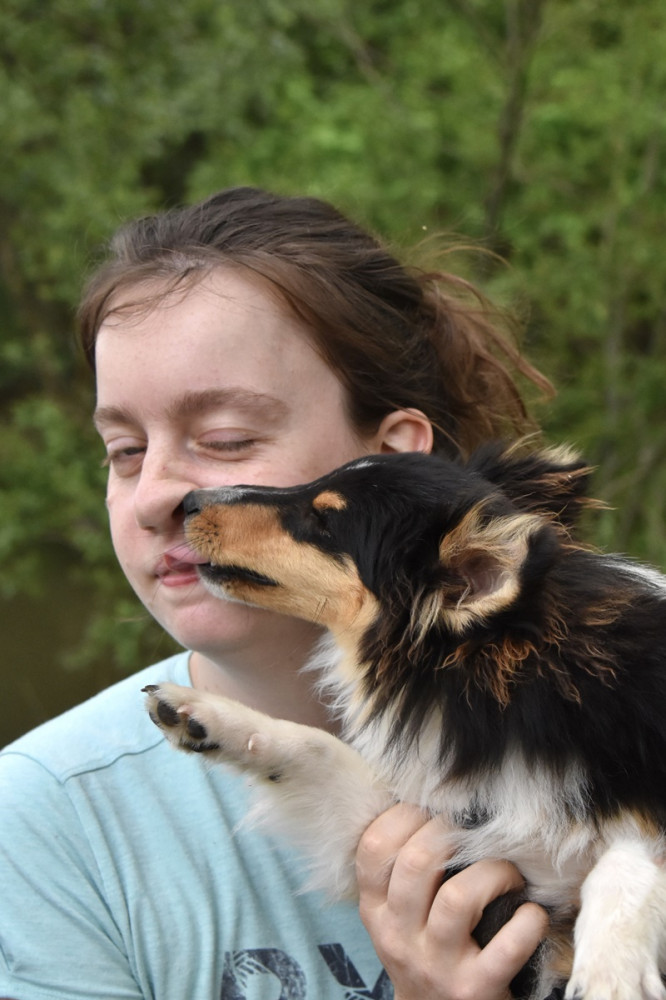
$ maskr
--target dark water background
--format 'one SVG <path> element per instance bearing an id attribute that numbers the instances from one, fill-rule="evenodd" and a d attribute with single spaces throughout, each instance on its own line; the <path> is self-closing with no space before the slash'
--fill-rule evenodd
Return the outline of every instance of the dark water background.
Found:
<path id="1" fill-rule="evenodd" d="M 58 653 L 74 646 L 89 610 L 90 601 L 86 594 L 55 586 L 48 599 L 34 599 L 22 596 L 5 602 L 0 609 L 0 628 L 2 636 L 3 658 L 0 668 L 0 684 L 2 691 L 2 712 L 0 716 L 0 745 L 4 745 L 16 737 L 84 699 L 111 682 L 110 671 L 105 678 L 99 669 L 69 671 L 58 664 Z"/>
<path id="2" fill-rule="evenodd" d="M 3 602 L 0 606 L 0 631 L 3 654 L 0 664 L 0 747 L 124 677 L 123 671 L 108 659 L 86 664 L 85 668 L 67 668 L 62 661 L 80 642 L 93 607 L 93 594 L 83 584 L 72 581 L 66 565 L 47 569 L 48 579 L 43 581 L 43 596 L 34 598 L 23 595 Z M 169 653 L 158 650 L 154 660 Z M 147 663 L 136 663 L 137 670 Z"/>

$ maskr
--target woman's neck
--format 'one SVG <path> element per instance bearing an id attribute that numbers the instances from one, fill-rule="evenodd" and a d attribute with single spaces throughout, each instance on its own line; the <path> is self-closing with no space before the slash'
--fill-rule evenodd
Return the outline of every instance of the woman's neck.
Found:
<path id="1" fill-rule="evenodd" d="M 195 651 L 190 658 L 190 673 L 193 686 L 198 689 L 233 699 L 272 716 L 332 731 L 336 728 L 327 709 L 317 697 L 316 688 L 317 673 L 302 670 L 311 658 L 321 637 L 321 629 L 299 622 L 304 627 L 295 629 L 289 642 L 274 643 L 270 649 L 262 650 L 253 649 L 250 657 L 246 651 L 225 652 L 223 659 Z"/>

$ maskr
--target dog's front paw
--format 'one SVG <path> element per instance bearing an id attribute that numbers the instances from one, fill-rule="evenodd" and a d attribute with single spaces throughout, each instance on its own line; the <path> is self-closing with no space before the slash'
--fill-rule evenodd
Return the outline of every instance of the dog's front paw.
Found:
<path id="1" fill-rule="evenodd" d="M 312 876 L 309 886 L 326 889 L 335 899 L 355 894 L 355 851 L 362 832 L 376 816 L 394 801 L 390 794 L 356 750 L 324 730 L 269 717 L 242 704 L 190 688 L 165 683 L 144 688 L 149 714 L 175 748 L 203 755 L 209 762 L 226 764 L 249 776 L 255 792 L 255 806 L 250 819 L 270 825 L 271 832 L 281 832 L 310 855 Z"/>
<path id="2" fill-rule="evenodd" d="M 147 708 L 151 718 L 174 746 L 181 750 L 201 754 L 213 762 L 230 764 L 241 770 L 269 782 L 282 782 L 303 771 L 317 773 L 323 755 L 330 755 L 340 742 L 322 731 L 269 717 L 242 704 L 223 697 L 168 683 L 144 687 L 147 698 Z"/>
<path id="3" fill-rule="evenodd" d="M 649 963 L 641 964 L 639 954 L 630 954 L 625 951 L 623 955 L 610 955 L 598 956 L 595 960 L 586 962 L 576 960 L 565 994 L 565 1000 L 666 1000 L 666 992 L 657 965 Z"/>
<path id="4" fill-rule="evenodd" d="M 208 753 L 221 750 L 220 742 L 209 734 L 210 719 L 204 721 L 201 701 L 193 689 L 170 684 L 147 685 L 143 690 L 146 695 L 146 706 L 151 719 L 165 734 L 171 743 L 182 750 L 199 753 Z"/>

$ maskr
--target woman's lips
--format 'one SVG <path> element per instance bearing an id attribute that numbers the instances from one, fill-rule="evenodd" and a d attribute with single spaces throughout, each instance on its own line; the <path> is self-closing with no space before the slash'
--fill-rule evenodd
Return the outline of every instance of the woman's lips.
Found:
<path id="1" fill-rule="evenodd" d="M 207 563 L 206 559 L 192 550 L 187 544 L 183 543 L 164 552 L 155 569 L 155 574 L 165 586 L 171 587 L 189 585 L 199 580 L 197 566 Z"/>

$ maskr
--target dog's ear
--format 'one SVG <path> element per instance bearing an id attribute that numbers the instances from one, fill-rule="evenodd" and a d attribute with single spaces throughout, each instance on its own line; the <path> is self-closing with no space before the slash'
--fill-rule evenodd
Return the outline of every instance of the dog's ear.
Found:
<path id="1" fill-rule="evenodd" d="M 526 513 L 504 514 L 489 518 L 484 512 L 482 503 L 471 509 L 454 529 L 443 538 L 440 545 L 441 588 L 439 592 L 439 613 L 450 628 L 459 633 L 475 621 L 486 621 L 509 607 L 521 593 L 523 568 L 538 536 L 549 543 L 545 547 L 551 550 L 556 544 L 553 530 L 548 521 L 539 515 Z"/>
<path id="2" fill-rule="evenodd" d="M 470 459 L 468 467 L 481 475 L 499 488 L 520 510 L 544 513 L 555 516 L 559 523 L 569 528 L 574 526 L 583 507 L 603 506 L 587 496 L 587 489 L 592 469 L 574 450 L 565 446 L 533 452 L 522 452 L 515 447 L 506 447 L 495 442 L 480 449 Z"/>

